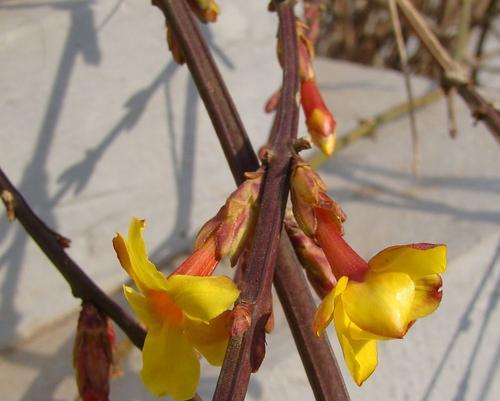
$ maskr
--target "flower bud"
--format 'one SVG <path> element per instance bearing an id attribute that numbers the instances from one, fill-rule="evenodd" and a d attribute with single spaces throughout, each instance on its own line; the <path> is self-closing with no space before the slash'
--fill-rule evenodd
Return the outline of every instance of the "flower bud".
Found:
<path id="1" fill-rule="evenodd" d="M 324 298 L 335 287 L 336 280 L 333 274 L 329 263 L 322 249 L 299 228 L 291 215 L 287 215 L 285 219 L 285 227 L 294 248 L 296 255 L 304 268 L 308 279 L 310 283 L 320 298 Z"/>
<path id="2" fill-rule="evenodd" d="M 309 39 L 311 43 L 315 43 L 319 35 L 320 27 L 320 21 L 322 12 L 325 6 L 321 4 L 314 2 L 304 2 L 304 17 L 306 24 L 309 28 L 306 34 Z"/>
<path id="3" fill-rule="evenodd" d="M 306 123 L 313 142 L 320 148 L 323 153 L 329 157 L 333 154 L 336 141 L 336 121 L 326 106 L 316 85 L 315 81 L 311 80 L 301 81 L 301 101 L 306 120 Z"/>
<path id="4" fill-rule="evenodd" d="M 172 29 L 167 25 L 166 28 L 166 34 L 167 42 L 168 46 L 173 58 L 177 64 L 182 65 L 185 63 L 185 60 L 181 50 L 178 45 L 178 42 Z"/>
<path id="5" fill-rule="evenodd" d="M 255 172 L 246 174 L 247 178 L 229 197 L 224 205 L 219 211 L 216 216 L 204 225 L 197 236 L 195 244 L 196 250 L 210 238 L 214 238 L 219 259 L 225 256 L 230 256 L 231 266 L 235 265 L 240 255 L 248 244 L 248 240 L 252 237 L 258 213 L 257 203 L 263 174 L 262 169 Z"/>
<path id="6" fill-rule="evenodd" d="M 15 200 L 13 195 L 10 191 L 4 190 L 0 193 L 0 197 L 4 203 L 6 208 L 6 216 L 8 221 L 11 222 L 15 220 Z"/>
<path id="7" fill-rule="evenodd" d="M 306 25 L 299 19 L 297 17 L 296 22 L 298 41 L 298 53 L 299 61 L 300 79 L 301 81 L 308 80 L 315 80 L 315 72 L 312 64 L 312 60 L 314 57 L 314 48 L 306 33 L 308 29 Z"/>
<path id="8" fill-rule="evenodd" d="M 220 10 L 215 0 L 189 0 L 189 4 L 192 10 L 201 22 L 205 23 L 214 22 L 216 21 L 219 14 Z"/>
<path id="9" fill-rule="evenodd" d="M 270 113 L 276 110 L 277 110 L 282 95 L 282 91 L 283 90 L 279 89 L 273 93 L 267 101 L 264 107 L 264 109 L 266 113 Z"/>
<path id="10" fill-rule="evenodd" d="M 109 318 L 103 314 L 92 304 L 87 302 L 83 302 L 78 322 L 73 354 L 73 360 L 76 371 L 76 378 L 78 390 L 83 401 L 109 401 L 109 383 L 112 371 L 113 359 L 115 348 L 115 334 Z"/>
<path id="11" fill-rule="evenodd" d="M 250 328 L 251 322 L 251 317 L 249 304 L 241 303 L 236 305 L 232 312 L 233 321 L 231 331 L 231 336 L 242 336 Z"/>
<path id="12" fill-rule="evenodd" d="M 311 238 L 315 238 L 317 227 L 317 221 L 316 210 L 320 209 L 330 214 L 332 219 L 338 227 L 340 233 L 342 233 L 342 223 L 346 220 L 346 215 L 338 204 L 326 194 L 326 186 L 319 176 L 315 173 L 311 166 L 297 156 L 292 159 L 291 186 L 291 197 L 294 217 L 302 230 Z"/>

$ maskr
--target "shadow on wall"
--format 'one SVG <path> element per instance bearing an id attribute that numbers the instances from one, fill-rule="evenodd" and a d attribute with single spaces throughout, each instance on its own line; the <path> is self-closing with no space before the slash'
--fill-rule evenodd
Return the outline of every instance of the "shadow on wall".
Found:
<path id="1" fill-rule="evenodd" d="M 350 188 L 336 187 L 333 196 L 339 202 L 353 201 L 382 206 L 393 209 L 402 209 L 422 211 L 431 214 L 437 214 L 448 215 L 458 220 L 493 223 L 500 224 L 500 212 L 489 210 L 472 210 L 451 205 L 450 202 L 426 199 L 422 196 L 415 196 L 392 188 L 384 183 L 386 178 L 406 183 L 417 182 L 411 173 L 403 173 L 383 167 L 353 162 L 346 159 L 339 155 L 336 159 L 325 165 L 324 169 L 330 174 L 340 177 L 356 187 L 363 188 L 363 193 L 358 193 Z M 500 178 L 474 177 L 431 176 L 418 177 L 418 187 L 437 187 L 445 189 L 468 191 L 475 193 L 485 193 L 500 194 Z M 372 193 L 370 192 L 384 194 L 384 200 L 374 196 L 362 195 Z"/>
<path id="2" fill-rule="evenodd" d="M 71 22 L 44 117 L 39 130 L 34 154 L 23 172 L 18 188 L 39 216 L 51 227 L 57 229 L 57 222 L 54 210 L 66 194 L 72 193 L 77 197 L 89 184 L 99 162 L 120 134 L 132 131 L 145 112 L 149 102 L 158 89 L 164 87 L 167 122 L 166 130 L 171 145 L 169 149 L 175 178 L 175 195 L 177 199 L 177 209 L 175 215 L 174 229 L 151 256 L 154 261 L 164 257 L 166 250 L 178 249 L 185 245 L 190 223 L 193 193 L 194 156 L 196 152 L 197 114 L 199 97 L 192 79 L 187 79 L 183 133 L 176 133 L 172 106 L 174 101 L 168 82 L 172 78 L 179 67 L 171 60 L 150 83 L 130 96 L 124 104 L 124 113 L 97 146 L 86 150 L 85 156 L 60 174 L 57 181 L 59 185 L 54 194 L 48 194 L 49 175 L 47 169 L 52 142 L 57 132 L 58 122 L 63 112 L 64 102 L 74 71 L 77 58 L 81 55 L 87 64 L 99 66 L 102 56 L 98 41 L 98 33 L 118 11 L 124 0 L 118 0 L 100 24 L 96 24 L 92 8 L 93 1 L 41 3 L 25 5 L 21 4 L 3 5 L 2 9 L 38 7 L 49 7 L 68 13 Z M 3 216 L 0 220 L 0 242 L 12 234 L 12 239 L 6 252 L 0 256 L 0 269 L 5 269 L 5 276 L 0 288 L 0 315 L 2 319 L 0 338 L 11 342 L 16 336 L 16 328 L 20 318 L 14 304 L 17 287 L 24 264 L 27 243 L 30 239 L 19 225 L 9 225 Z M 234 65 L 214 42 L 208 26 L 202 26 L 203 33 L 216 56 L 227 68 L 234 69 Z M 181 140 L 180 153 L 176 152 L 176 143 Z"/>
<path id="3" fill-rule="evenodd" d="M 64 100 L 73 72 L 77 58 L 80 54 L 87 64 L 98 65 L 102 59 L 95 30 L 94 16 L 89 1 L 80 3 L 45 3 L 46 6 L 52 7 L 57 11 L 67 12 L 71 21 L 63 51 L 46 111 L 38 133 L 38 137 L 34 153 L 24 171 L 18 189 L 31 204 L 35 210 L 50 227 L 57 228 L 57 223 L 52 210 L 59 199 L 59 196 L 51 197 L 47 190 L 49 178 L 46 164 L 49 158 L 51 145 L 57 130 L 57 124 L 63 110 Z M 19 315 L 14 306 L 15 295 L 24 260 L 28 237 L 18 224 L 9 228 L 15 230 L 14 237 L 6 253 L 0 256 L 0 268 L 5 269 L 6 273 L 1 288 L 0 313 L 2 317 L 1 338 L 11 339 L 15 337 Z M 5 239 L 9 227 L 3 218 L 0 227 L 0 241 Z"/>
<path id="4" fill-rule="evenodd" d="M 496 344 L 495 356 L 492 360 L 491 364 L 487 367 L 477 362 L 477 358 L 480 348 L 484 343 L 484 334 L 489 323 L 492 322 L 491 317 L 498 303 L 500 292 L 500 275 L 487 301 L 487 305 L 481 320 L 479 330 L 472 349 L 462 350 L 469 353 L 469 357 L 464 364 L 466 367 L 462 376 L 459 381 L 453 401 L 464 401 L 468 399 L 467 392 L 475 366 L 479 372 L 488 371 L 486 378 L 482 384 L 476 401 L 487 401 L 491 388 L 494 382 L 495 373 L 499 366 L 500 345 Z M 446 372 L 446 368 L 449 358 L 457 347 L 461 336 L 467 332 L 471 325 L 472 317 L 472 313 L 479 300 L 484 293 L 485 287 L 488 282 L 494 275 L 495 268 L 500 267 L 500 242 L 499 242 L 495 253 L 491 261 L 484 271 L 481 281 L 475 290 L 471 298 L 469 303 L 461 316 L 448 344 L 437 366 L 432 375 L 432 379 L 427 386 L 423 395 L 420 401 L 429 401 L 431 396 L 439 381 L 443 372 Z M 484 346 L 490 346 L 489 343 Z"/>

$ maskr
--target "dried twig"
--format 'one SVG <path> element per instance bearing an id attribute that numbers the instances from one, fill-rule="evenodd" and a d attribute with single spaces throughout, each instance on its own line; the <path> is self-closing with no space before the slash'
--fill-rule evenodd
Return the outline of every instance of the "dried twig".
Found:
<path id="1" fill-rule="evenodd" d="M 481 30 L 479 38 L 476 46 L 475 55 L 475 59 L 477 60 L 477 64 L 472 68 L 471 78 L 474 83 L 478 83 L 478 77 L 479 69 L 483 54 L 483 50 L 486 39 L 491 27 L 491 21 L 494 16 L 494 8 L 497 0 L 491 0 L 484 15 L 483 20 L 481 24 Z"/>
<path id="2" fill-rule="evenodd" d="M 470 30 L 472 14 L 472 0 L 462 0 L 462 5 L 460 14 L 459 27 L 456 42 L 454 57 L 456 61 L 461 62 L 465 57 L 467 49 L 467 45 L 469 40 Z"/>
<path id="3" fill-rule="evenodd" d="M 465 72 L 461 66 L 453 60 L 446 50 L 439 42 L 418 11 L 409 0 L 396 0 L 399 7 L 404 14 L 414 31 L 437 62 L 443 71 L 445 85 L 456 87 L 459 93 L 467 104 L 475 118 L 484 122 L 499 143 L 500 141 L 500 113 L 476 91 L 475 87 L 469 81 Z"/>
<path id="4" fill-rule="evenodd" d="M 458 129 L 456 119 L 455 98 L 457 94 L 457 89 L 454 87 L 450 87 L 445 90 L 446 97 L 445 95 L 446 102 L 448 127 L 449 135 L 453 138 L 457 137 Z"/>
<path id="5" fill-rule="evenodd" d="M 413 153 L 413 160 L 412 167 L 414 176 L 418 176 L 419 172 L 420 158 L 420 149 L 416 121 L 414 100 L 407 55 L 399 18 L 395 0 L 389 0 L 389 8 L 397 45 L 398 51 L 400 58 L 405 81 L 405 85 L 408 98 L 408 102 L 410 106 L 409 112 L 409 116 L 412 139 Z"/>

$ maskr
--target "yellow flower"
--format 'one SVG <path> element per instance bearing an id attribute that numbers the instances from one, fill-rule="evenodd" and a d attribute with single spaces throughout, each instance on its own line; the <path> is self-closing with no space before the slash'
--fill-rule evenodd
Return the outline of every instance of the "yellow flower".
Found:
<path id="1" fill-rule="evenodd" d="M 393 246 L 382 251 L 376 255 L 367 263 L 343 240 L 335 222 L 327 218 L 328 215 L 317 210 L 318 223 L 316 237 L 326 256 L 338 281 L 337 285 L 323 300 L 316 313 L 314 321 L 314 332 L 319 336 L 329 323 L 333 320 L 347 366 L 356 383 L 360 385 L 372 374 L 377 365 L 377 354 L 376 341 L 403 337 L 416 319 L 423 317 L 433 312 L 439 305 L 442 295 L 441 289 L 442 281 L 438 273 L 444 272 L 446 265 L 446 245 L 420 244 Z"/>
<path id="2" fill-rule="evenodd" d="M 140 293 L 128 286 L 124 286 L 125 297 L 141 321 L 146 325 L 148 330 L 142 353 L 143 363 L 141 378 L 145 386 L 157 396 L 171 395 L 174 400 L 186 400 L 194 396 L 200 375 L 200 364 L 195 350 L 199 351 L 212 365 L 221 365 L 229 337 L 230 314 L 228 310 L 239 296 L 239 291 L 234 283 L 227 277 L 196 276 L 181 274 L 174 274 L 167 278 L 148 260 L 146 248 L 142 235 L 145 222 L 132 218 L 127 240 L 119 232 L 113 240 L 113 245 L 121 265 L 132 278 Z M 214 256 L 215 247 L 211 241 L 207 241 L 207 245 L 199 249 L 182 265 L 181 273 L 210 275 L 218 261 Z"/>

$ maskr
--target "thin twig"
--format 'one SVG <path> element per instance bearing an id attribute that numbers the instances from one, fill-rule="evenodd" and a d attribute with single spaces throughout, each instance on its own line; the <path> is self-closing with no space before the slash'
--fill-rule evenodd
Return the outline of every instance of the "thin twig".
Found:
<path id="1" fill-rule="evenodd" d="M 468 82 L 466 74 L 462 67 L 452 59 L 452 58 L 436 37 L 425 21 L 423 17 L 409 0 L 395 0 L 413 29 L 424 45 L 446 74 L 448 79 L 463 83 Z"/>
<path id="2" fill-rule="evenodd" d="M 466 56 L 466 52 L 470 31 L 472 0 L 462 0 L 462 6 L 460 11 L 459 28 L 456 40 L 454 54 L 454 59 L 458 62 L 462 62 Z M 447 110 L 448 130 L 451 137 L 454 138 L 458 135 L 458 129 L 456 116 L 455 99 L 457 92 L 456 87 L 450 87 L 446 89 L 446 102 Z"/>
<path id="3" fill-rule="evenodd" d="M 138 348 L 142 349 L 146 333 L 144 329 L 116 303 L 101 290 L 65 252 L 63 246 L 50 228 L 37 216 L 0 168 L 0 192 L 5 190 L 10 192 L 14 199 L 14 210 L 15 216 L 28 233 L 63 276 L 70 286 L 73 295 L 83 300 L 92 302 L 118 325 Z"/>
<path id="4" fill-rule="evenodd" d="M 416 120 L 414 100 L 407 55 L 403 36 L 395 0 L 389 0 L 389 6 L 392 24 L 396 39 L 396 42 L 404 76 L 406 90 L 410 107 L 409 112 L 409 116 L 412 140 L 413 158 L 412 168 L 414 176 L 419 176 L 420 154 L 420 149 Z"/>
<path id="5" fill-rule="evenodd" d="M 475 54 L 475 58 L 477 61 L 477 63 L 472 70 L 471 78 L 474 83 L 478 83 L 478 75 L 483 54 L 483 50 L 487 35 L 490 30 L 491 26 L 491 21 L 494 15 L 494 7 L 497 0 L 491 0 L 484 15 L 483 20 L 481 24 L 481 31 L 476 47 Z"/>
<path id="6" fill-rule="evenodd" d="M 454 55 L 455 61 L 462 62 L 465 57 L 470 34 L 470 30 L 472 9 L 472 0 L 462 0 L 462 5 L 460 13 L 459 28 L 456 41 L 456 45 Z"/>
<path id="7" fill-rule="evenodd" d="M 457 94 L 457 90 L 455 87 L 451 87 L 446 90 L 446 94 L 445 99 L 446 99 L 447 115 L 448 127 L 449 135 L 453 138 L 457 137 L 458 129 L 456 117 L 455 98 Z"/>

